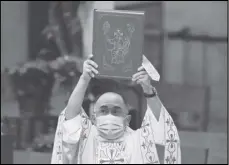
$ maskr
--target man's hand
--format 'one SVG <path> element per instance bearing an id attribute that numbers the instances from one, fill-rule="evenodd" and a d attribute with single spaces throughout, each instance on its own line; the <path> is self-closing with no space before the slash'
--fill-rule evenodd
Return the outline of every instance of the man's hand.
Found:
<path id="1" fill-rule="evenodd" d="M 83 79 L 89 82 L 91 79 L 92 78 L 94 78 L 96 74 L 97 74 L 99 73 L 97 69 L 95 69 L 99 67 L 98 66 L 95 62 L 91 60 L 93 56 L 94 55 L 90 55 L 88 59 L 84 62 L 83 66 L 83 70 L 82 77 Z"/>
<path id="2" fill-rule="evenodd" d="M 152 92 L 152 87 L 150 82 L 151 80 L 150 76 L 148 74 L 145 70 L 143 66 L 142 66 L 138 68 L 138 72 L 132 76 L 132 81 L 142 86 L 144 93 L 151 94 L 152 94 L 153 90 Z"/>
<path id="3" fill-rule="evenodd" d="M 132 81 L 136 83 L 141 85 L 144 93 L 150 95 L 154 93 L 153 88 L 150 82 L 151 82 L 151 79 L 147 72 L 145 70 L 143 66 L 142 66 L 138 68 L 138 72 L 132 76 Z M 147 98 L 147 104 L 150 108 L 158 121 L 160 116 L 162 104 L 158 96 L 155 97 L 149 98 Z"/>
<path id="4" fill-rule="evenodd" d="M 91 79 L 91 78 L 95 76 L 95 74 L 98 74 L 98 72 L 96 68 L 99 66 L 93 61 L 90 59 L 94 56 L 92 55 L 90 55 L 88 59 L 84 62 L 83 68 L 83 72 L 79 80 L 70 97 L 68 101 L 68 103 L 66 107 L 66 112 L 65 117 L 67 120 L 71 119 L 80 114 L 82 105 L 84 99 L 85 93 L 87 89 L 89 83 Z"/>

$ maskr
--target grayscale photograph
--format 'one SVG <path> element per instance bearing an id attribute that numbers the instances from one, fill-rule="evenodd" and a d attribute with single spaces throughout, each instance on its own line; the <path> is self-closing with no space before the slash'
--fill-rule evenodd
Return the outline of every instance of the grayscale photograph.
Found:
<path id="1" fill-rule="evenodd" d="M 228 88 L 228 1 L 223 1 L 1 1 L 1 164 L 228 164 L 228 96 L 227 92 Z"/>

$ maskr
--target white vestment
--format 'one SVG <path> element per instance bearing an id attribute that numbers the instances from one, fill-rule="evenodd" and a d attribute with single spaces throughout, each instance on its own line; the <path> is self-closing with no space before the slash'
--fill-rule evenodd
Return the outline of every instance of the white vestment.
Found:
<path id="1" fill-rule="evenodd" d="M 81 114 L 70 120 L 65 121 L 65 110 L 60 114 L 54 141 L 54 145 L 51 163 L 54 164 L 149 164 L 160 163 L 156 147 L 156 144 L 164 146 L 164 164 L 181 164 L 181 160 L 180 141 L 177 129 L 171 117 L 163 105 L 161 109 L 159 120 L 158 122 L 149 106 L 148 106 L 141 126 L 138 130 L 134 131 L 128 127 L 125 132 L 124 137 L 118 141 L 110 143 L 99 138 L 96 128 L 91 122 L 82 108 Z M 156 70 L 146 57 L 143 54 L 143 66 L 151 78 L 156 81 L 159 81 L 160 77 Z"/>
<path id="2" fill-rule="evenodd" d="M 154 144 L 164 145 L 164 164 L 181 164 L 180 142 L 177 129 L 171 117 L 165 108 L 162 106 L 158 122 L 149 106 L 147 106 L 147 110 L 143 120 L 142 125 L 138 130 L 134 131 L 129 128 L 127 129 L 123 138 L 115 142 L 108 142 L 100 139 L 96 129 L 82 109 L 81 114 L 70 120 L 65 121 L 65 110 L 60 114 L 55 137 L 51 163 L 54 164 L 121 164 L 158 164 L 160 163 L 157 152 L 156 145 Z"/>

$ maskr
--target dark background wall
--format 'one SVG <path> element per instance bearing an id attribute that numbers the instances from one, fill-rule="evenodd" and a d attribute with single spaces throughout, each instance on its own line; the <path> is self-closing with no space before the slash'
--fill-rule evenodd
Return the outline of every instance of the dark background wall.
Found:
<path id="1" fill-rule="evenodd" d="M 48 13 L 49 1 L 30 1 L 28 5 L 28 27 L 29 25 L 28 35 L 29 59 L 35 59 L 37 54 L 42 46 L 44 45 L 42 45 L 44 42 L 44 36 L 41 35 L 42 30 L 43 30 L 48 23 Z"/>

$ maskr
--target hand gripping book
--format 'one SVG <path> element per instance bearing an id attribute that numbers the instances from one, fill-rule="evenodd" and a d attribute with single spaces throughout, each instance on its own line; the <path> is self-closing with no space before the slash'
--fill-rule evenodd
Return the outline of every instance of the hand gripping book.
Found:
<path id="1" fill-rule="evenodd" d="M 136 73 L 138 68 L 142 63 L 143 46 L 144 36 L 144 12 L 120 10 L 104 10 L 94 9 L 93 38 L 93 50 L 94 60 L 98 65 L 98 69 L 99 73 L 97 78 L 127 79 L 131 79 L 132 75 Z"/>

